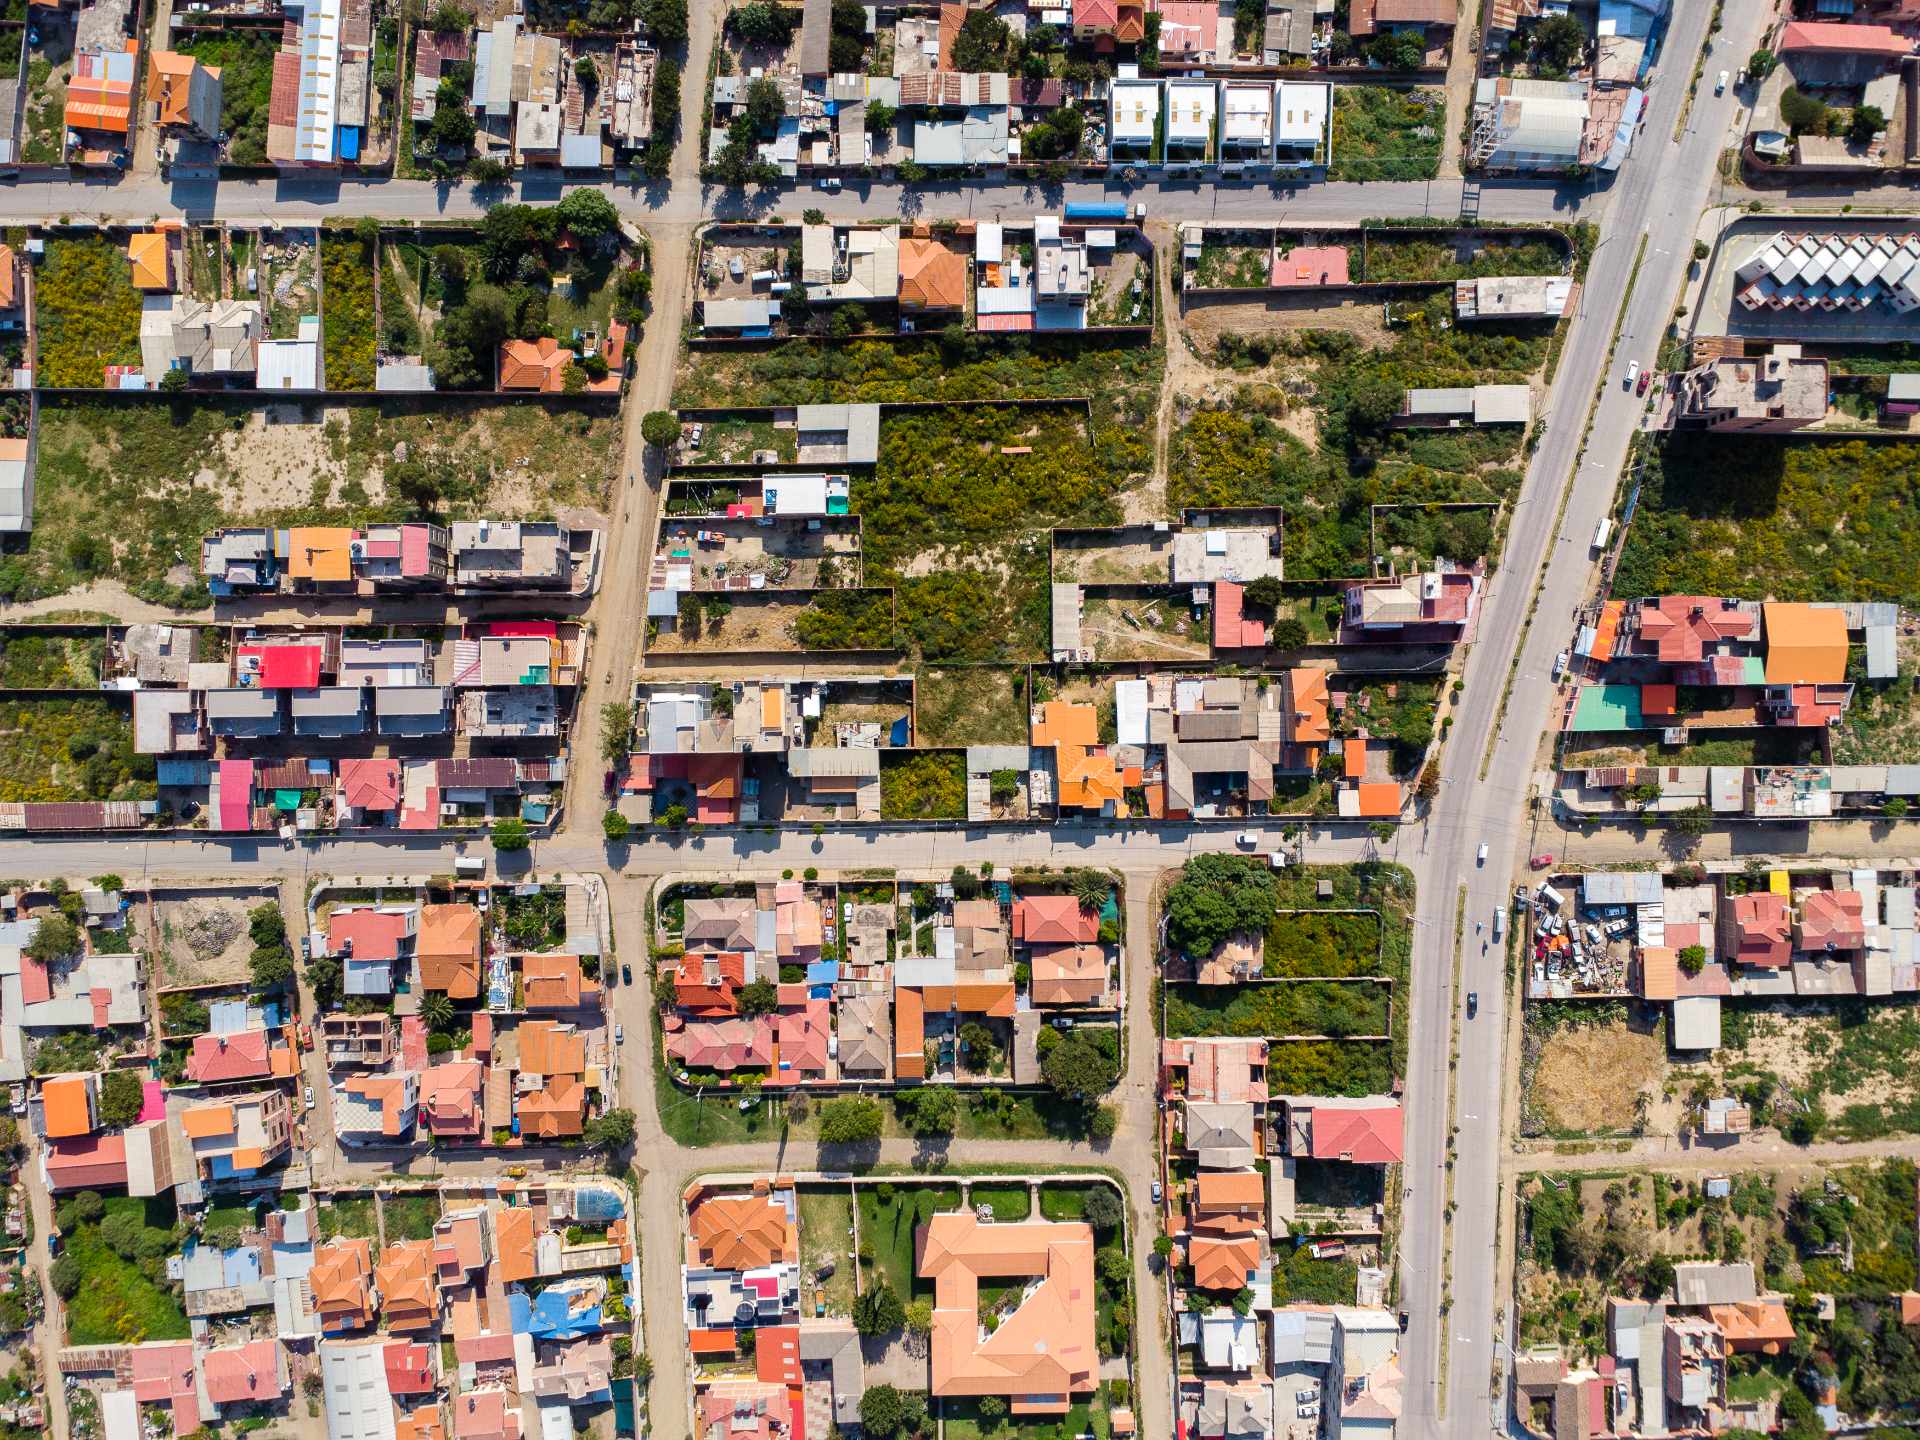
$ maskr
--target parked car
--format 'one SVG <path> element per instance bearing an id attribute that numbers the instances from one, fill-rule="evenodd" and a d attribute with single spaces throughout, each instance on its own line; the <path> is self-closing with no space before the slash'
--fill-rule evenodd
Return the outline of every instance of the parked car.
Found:
<path id="1" fill-rule="evenodd" d="M 1644 396 L 1649 388 L 1652 371 L 1647 371 L 1640 375 L 1636 389 L 1636 394 Z"/>
<path id="2" fill-rule="evenodd" d="M 1557 683 L 1565 674 L 1570 661 L 1570 652 L 1564 649 L 1555 656 L 1552 678 Z"/>
<path id="3" fill-rule="evenodd" d="M 1718 74 L 1714 93 L 1718 95 L 1723 94 L 1727 87 L 1729 80 L 1729 72 L 1723 68 Z"/>
<path id="4" fill-rule="evenodd" d="M 624 1043 L 623 1025 L 617 1022 L 615 1028 L 615 1041 L 617 1046 Z"/>
<path id="5" fill-rule="evenodd" d="M 1257 831 L 1248 830 L 1240 833 L 1236 842 L 1242 849 L 1252 849 L 1258 846 L 1260 836 Z"/>
<path id="6" fill-rule="evenodd" d="M 1624 376 L 1623 387 L 1631 391 L 1640 373 L 1641 367 L 1637 359 L 1629 362 Z"/>
<path id="7" fill-rule="evenodd" d="M 1489 848 L 1487 843 L 1482 841 L 1477 849 L 1476 866 L 1484 866 L 1488 858 Z"/>
<path id="8" fill-rule="evenodd" d="M 1161 1181 L 1155 1180 L 1150 1185 L 1150 1195 L 1153 1204 L 1157 1205 L 1161 1203 L 1163 1196 Z"/>
<path id="9" fill-rule="evenodd" d="M 822 191 L 831 192 L 838 192 L 842 187 L 842 180 L 836 177 L 823 177 L 816 181 L 816 188 Z"/>
<path id="10" fill-rule="evenodd" d="M 1538 870 L 1546 868 L 1554 862 L 1555 856 L 1550 852 L 1543 852 L 1532 857 L 1530 861 L 1531 868 Z"/>

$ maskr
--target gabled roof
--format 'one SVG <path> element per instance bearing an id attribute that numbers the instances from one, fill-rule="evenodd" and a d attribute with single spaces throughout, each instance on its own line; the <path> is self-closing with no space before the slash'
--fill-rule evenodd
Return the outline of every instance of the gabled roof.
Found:
<path id="1" fill-rule="evenodd" d="M 938 239 L 902 237 L 898 250 L 899 298 L 902 305 L 924 309 L 959 309 L 964 307 L 966 298 L 967 266 L 965 259 Z"/>
<path id="2" fill-rule="evenodd" d="M 528 1020 L 520 1024 L 515 1032 L 519 1041 L 519 1067 L 522 1071 L 547 1076 L 559 1074 L 585 1075 L 585 1039 L 573 1027 L 547 1020 Z"/>
<path id="3" fill-rule="evenodd" d="M 481 913 L 470 904 L 423 904 L 420 912 L 416 950 L 424 990 L 445 992 L 453 999 L 474 999 L 480 992 Z"/>
<path id="4" fill-rule="evenodd" d="M 517 1109 L 523 1136 L 531 1135 L 537 1138 L 553 1138 L 577 1136 L 583 1133 L 586 1092 L 580 1078 L 574 1075 L 557 1075 L 549 1079 L 545 1087 L 521 1097 Z"/>
<path id="5" fill-rule="evenodd" d="M 430 1067 L 421 1075 L 419 1101 L 420 1109 L 431 1132 L 436 1135 L 471 1136 L 478 1134 L 484 1125 L 480 1098 L 486 1067 L 477 1061 L 467 1060 L 446 1063 Z"/>
<path id="6" fill-rule="evenodd" d="M 1399 1104 L 1347 1105 L 1322 1100 L 1314 1102 L 1312 1113 L 1311 1156 L 1318 1160 L 1340 1160 L 1354 1163 L 1383 1164 L 1397 1163 L 1403 1158 L 1402 1113 Z"/>
<path id="7" fill-rule="evenodd" d="M 1791 944 L 1788 903 L 1785 897 L 1768 891 L 1757 891 L 1728 900 L 1730 941 L 1726 948 L 1728 958 L 1744 964 L 1779 969 L 1791 964 Z"/>
<path id="8" fill-rule="evenodd" d="M 1832 54 L 1878 55 L 1893 59 L 1912 53 L 1913 44 L 1884 25 L 1813 21 L 1793 21 L 1784 26 L 1778 48 L 1782 55 L 1812 52 Z"/>
<path id="9" fill-rule="evenodd" d="M 509 340 L 500 347 L 499 388 L 503 390 L 523 390 L 560 394 L 564 389 L 564 371 L 576 359 L 573 351 L 560 347 L 555 339 L 544 335 L 535 341 Z"/>
<path id="10" fill-rule="evenodd" d="M 495 1269 L 501 1282 L 509 1284 L 531 1279 L 537 1273 L 534 1253 L 535 1237 L 535 1219 L 532 1209 L 525 1205 L 490 1211 L 494 1235 Z"/>
<path id="11" fill-rule="evenodd" d="M 437 1385 L 433 1347 L 419 1342 L 395 1342 L 387 1345 L 383 1352 L 384 1369 L 389 1390 L 396 1395 L 432 1394 Z"/>
<path id="12" fill-rule="evenodd" d="M 598 999 L 599 991 L 597 984 L 583 980 L 579 957 L 571 955 L 529 954 L 522 961 L 524 1003 L 527 1010 L 576 1009 L 584 1002 L 592 1003 Z"/>
<path id="13" fill-rule="evenodd" d="M 1846 679 L 1848 645 L 1845 612 L 1836 607 L 1770 602 L 1763 606 L 1766 645 L 1765 678 L 1769 685 L 1839 683 Z"/>
<path id="14" fill-rule="evenodd" d="M 400 788 L 400 766 L 397 760 L 381 758 L 353 758 L 340 761 L 341 788 L 347 805 L 352 808 L 379 812 L 393 810 L 398 803 Z"/>
<path id="15" fill-rule="evenodd" d="M 187 1078 L 197 1082 L 221 1081 L 265 1077 L 274 1073 L 271 1042 L 268 1032 L 262 1029 L 215 1035 L 205 1034 L 194 1037 L 186 1068 Z"/>

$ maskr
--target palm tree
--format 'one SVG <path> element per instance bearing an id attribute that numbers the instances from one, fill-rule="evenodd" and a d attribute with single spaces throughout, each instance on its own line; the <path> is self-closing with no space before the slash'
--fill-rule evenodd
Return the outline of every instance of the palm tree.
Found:
<path id="1" fill-rule="evenodd" d="M 1088 868 L 1075 871 L 1070 882 L 1081 909 L 1090 913 L 1097 913 L 1106 903 L 1111 892 L 1111 881 L 1105 873 L 1095 869 Z"/>
<path id="2" fill-rule="evenodd" d="M 428 992 L 422 1001 L 421 1014 L 430 1030 L 444 1031 L 451 1027 L 455 1015 L 453 1003 L 447 994 L 439 992 Z"/>

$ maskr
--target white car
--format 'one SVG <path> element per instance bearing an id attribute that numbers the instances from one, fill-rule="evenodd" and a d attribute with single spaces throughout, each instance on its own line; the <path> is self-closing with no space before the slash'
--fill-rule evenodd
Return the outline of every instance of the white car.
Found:
<path id="1" fill-rule="evenodd" d="M 1248 830 L 1240 833 L 1236 842 L 1242 849 L 1254 849 L 1259 843 L 1259 832 Z"/>
<path id="2" fill-rule="evenodd" d="M 1718 74 L 1714 93 L 1718 95 L 1723 94 L 1728 84 L 1729 78 L 1729 72 L 1723 69 Z"/>
<path id="3" fill-rule="evenodd" d="M 1556 655 L 1553 671 L 1553 680 L 1557 682 L 1565 675 L 1570 659 L 1570 652 L 1564 649 Z"/>
<path id="4" fill-rule="evenodd" d="M 304 1105 L 307 1110 L 311 1110 L 314 1107 L 315 1101 L 313 1086 L 309 1083 L 303 1086 Z"/>
<path id="5" fill-rule="evenodd" d="M 1477 866 L 1483 866 L 1488 858 L 1489 848 L 1487 842 L 1482 842 L 1478 848 L 1476 862 Z"/>
<path id="6" fill-rule="evenodd" d="M 842 181 L 835 177 L 824 177 L 816 181 L 816 188 L 822 191 L 831 192 L 838 192 L 842 187 Z"/>
<path id="7" fill-rule="evenodd" d="M 1625 374 L 1623 383 L 1625 388 L 1631 390 L 1640 372 L 1640 364 L 1636 359 L 1629 363 Z"/>

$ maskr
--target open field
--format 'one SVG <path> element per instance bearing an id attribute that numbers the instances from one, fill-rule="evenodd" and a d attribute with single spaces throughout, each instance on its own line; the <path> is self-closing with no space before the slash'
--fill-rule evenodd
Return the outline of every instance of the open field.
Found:
<path id="1" fill-rule="evenodd" d="M 201 536 L 223 524 L 361 524 L 416 514 L 413 504 L 387 491 L 396 445 L 408 445 L 408 467 L 430 468 L 427 491 L 447 518 L 600 517 L 621 456 L 619 418 L 524 405 L 467 407 L 388 401 L 342 405 L 296 402 L 261 407 L 250 402 L 206 400 L 189 407 L 133 406 L 81 400 L 54 400 L 42 405 L 34 530 L 26 552 L 0 561 L 0 597 L 27 601 L 110 577 L 150 602 L 194 609 L 209 602 L 197 571 Z"/>
<path id="2" fill-rule="evenodd" d="M 1437 176 L 1445 116 L 1444 94 L 1438 90 L 1399 91 L 1385 86 L 1336 85 L 1332 126 L 1332 161 L 1326 178 L 1333 181 L 1429 180 Z"/>
<path id="3" fill-rule="evenodd" d="M 966 667 L 949 669 L 922 668 L 916 679 L 916 738 L 919 745 L 940 747 L 985 744 L 1024 744 L 1028 734 L 1027 709 L 1023 699 L 1025 672 L 1010 668 Z"/>
<path id="4" fill-rule="evenodd" d="M 1920 603 L 1920 569 L 1911 562 L 1920 545 L 1920 447 L 1904 443 L 1826 441 L 1792 444 L 1756 437 L 1675 433 L 1649 448 L 1640 501 L 1620 558 L 1613 591 L 1622 595 L 1693 594 L 1734 595 L 1785 600 L 1887 600 Z"/>

